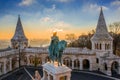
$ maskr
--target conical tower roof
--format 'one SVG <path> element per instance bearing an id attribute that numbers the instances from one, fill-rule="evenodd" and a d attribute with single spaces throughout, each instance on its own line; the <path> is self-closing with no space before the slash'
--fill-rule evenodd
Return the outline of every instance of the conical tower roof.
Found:
<path id="1" fill-rule="evenodd" d="M 92 40 L 113 40 L 113 39 L 108 32 L 106 24 L 104 17 L 103 11 L 101 6 L 101 9 L 98 21 L 96 29 L 96 32 L 91 39 Z"/>
<path id="2" fill-rule="evenodd" d="M 25 36 L 24 32 L 21 21 L 20 16 L 19 14 L 17 23 L 15 33 L 12 39 L 10 40 L 18 40 L 20 38 L 22 40 L 27 40 L 26 36 Z"/>

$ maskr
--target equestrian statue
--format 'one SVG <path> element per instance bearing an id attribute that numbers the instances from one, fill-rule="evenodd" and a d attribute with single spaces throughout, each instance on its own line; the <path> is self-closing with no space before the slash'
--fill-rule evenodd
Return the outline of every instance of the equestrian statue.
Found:
<path id="1" fill-rule="evenodd" d="M 54 61 L 57 61 L 58 62 L 58 66 L 60 66 L 61 65 L 62 67 L 62 61 L 61 60 L 63 52 L 63 51 L 66 47 L 67 46 L 67 42 L 64 40 L 59 41 L 59 37 L 57 36 L 57 32 L 54 32 L 52 37 L 51 38 L 51 42 L 49 48 L 49 56 L 50 60 L 54 63 Z"/>

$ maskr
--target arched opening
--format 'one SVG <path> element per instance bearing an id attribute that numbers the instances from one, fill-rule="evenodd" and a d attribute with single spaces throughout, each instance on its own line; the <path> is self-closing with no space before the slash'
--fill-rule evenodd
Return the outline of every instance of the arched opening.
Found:
<path id="1" fill-rule="evenodd" d="M 69 67 L 72 67 L 72 62 L 71 58 L 67 57 L 63 59 L 63 64 Z"/>
<path id="2" fill-rule="evenodd" d="M 9 65 L 10 67 L 10 62 L 9 58 L 6 62 L 6 71 L 9 71 L 10 69 Z"/>
<path id="3" fill-rule="evenodd" d="M 88 70 L 90 66 L 89 60 L 88 59 L 84 59 L 83 62 L 83 69 Z"/>
<path id="4" fill-rule="evenodd" d="M 98 46 L 98 42 L 97 45 L 97 50 L 99 47 Z"/>
<path id="5" fill-rule="evenodd" d="M 31 65 L 34 65 L 34 56 L 32 55 L 30 55 L 29 60 Z"/>
<path id="6" fill-rule="evenodd" d="M 110 49 L 110 44 L 107 44 L 107 49 Z"/>
<path id="7" fill-rule="evenodd" d="M 74 67 L 75 69 L 79 69 L 80 65 L 80 61 L 77 59 L 75 60 L 74 61 Z"/>
<path id="8" fill-rule="evenodd" d="M 41 57 L 38 57 L 38 64 L 41 66 L 42 65 L 42 61 Z"/>
<path id="9" fill-rule="evenodd" d="M 27 65 L 27 57 L 25 56 L 21 56 L 21 65 Z"/>
<path id="10" fill-rule="evenodd" d="M 13 57 L 15 58 L 12 58 L 12 69 L 15 69 L 17 66 L 17 60 L 18 62 L 17 57 Z"/>
<path id="11" fill-rule="evenodd" d="M 104 70 L 107 71 L 107 65 L 108 64 L 104 63 Z"/>
<path id="12" fill-rule="evenodd" d="M 105 51 L 107 48 L 107 44 L 105 44 Z"/>
<path id="13" fill-rule="evenodd" d="M 118 62 L 114 61 L 111 66 L 111 69 L 112 75 L 117 74 L 118 74 L 119 70 L 119 66 Z"/>
<path id="14" fill-rule="evenodd" d="M 97 44 L 95 42 L 95 49 L 97 49 Z"/>
<path id="15" fill-rule="evenodd" d="M 67 76 L 62 76 L 61 75 L 60 80 L 67 80 Z"/>
<path id="16" fill-rule="evenodd" d="M 96 63 L 99 63 L 99 59 L 97 57 L 96 59 Z"/>
<path id="17" fill-rule="evenodd" d="M 100 42 L 100 51 L 102 48 L 102 46 Z"/>
<path id="18" fill-rule="evenodd" d="M 3 71 L 3 64 L 4 63 L 0 62 L 0 73 L 4 72 Z"/>

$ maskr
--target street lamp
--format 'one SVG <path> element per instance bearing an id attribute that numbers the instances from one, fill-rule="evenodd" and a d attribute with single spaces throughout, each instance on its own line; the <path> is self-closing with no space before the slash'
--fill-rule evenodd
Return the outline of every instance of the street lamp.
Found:
<path id="1" fill-rule="evenodd" d="M 19 56 L 19 69 L 21 65 L 21 54 L 20 49 L 21 45 L 20 47 L 21 43 L 21 38 L 22 37 L 18 36 L 18 44 Z"/>

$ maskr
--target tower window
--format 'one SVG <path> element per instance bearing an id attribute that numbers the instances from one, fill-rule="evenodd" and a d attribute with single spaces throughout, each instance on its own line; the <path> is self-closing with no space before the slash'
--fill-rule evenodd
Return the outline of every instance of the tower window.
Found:
<path id="1" fill-rule="evenodd" d="M 101 42 L 100 44 L 100 51 L 102 49 Z"/>
<path id="2" fill-rule="evenodd" d="M 97 57 L 96 59 L 96 63 L 99 63 L 99 59 Z"/>

